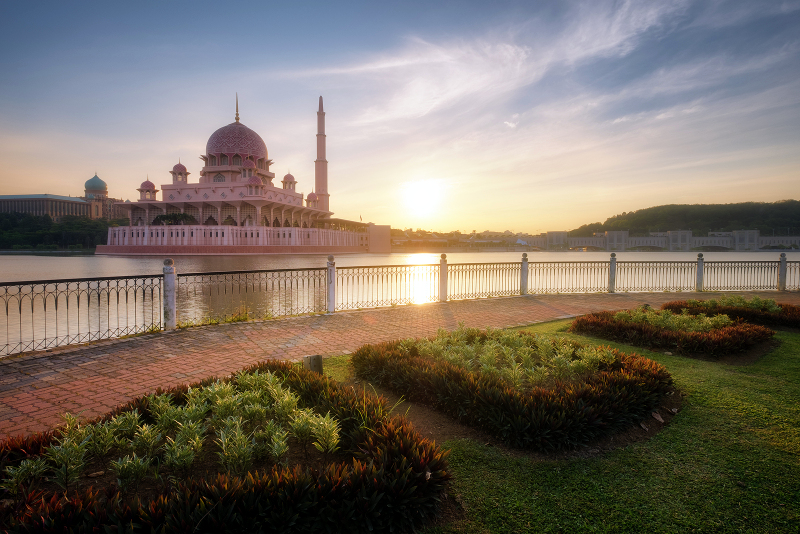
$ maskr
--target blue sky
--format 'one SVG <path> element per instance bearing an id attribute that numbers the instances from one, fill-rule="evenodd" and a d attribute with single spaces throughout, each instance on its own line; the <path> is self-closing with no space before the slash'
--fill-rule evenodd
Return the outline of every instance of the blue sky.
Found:
<path id="1" fill-rule="evenodd" d="M 97 172 L 108 183 L 111 196 L 136 198 L 136 187 L 148 176 L 157 184 L 170 181 L 168 171 L 180 157 L 196 181 L 206 141 L 213 131 L 233 120 L 234 93 L 239 92 L 241 120 L 265 139 L 278 177 L 291 170 L 305 194 L 312 190 L 317 96 L 326 98 L 331 207 L 337 216 L 405 227 L 436 229 L 538 231 L 572 228 L 626 211 L 670 203 L 718 203 L 796 199 L 800 174 L 800 1 L 712 1 L 596 2 L 429 2 L 378 3 L 166 2 L 4 2 L 0 13 L 0 194 L 31 193 L 80 194 L 83 182 Z"/>

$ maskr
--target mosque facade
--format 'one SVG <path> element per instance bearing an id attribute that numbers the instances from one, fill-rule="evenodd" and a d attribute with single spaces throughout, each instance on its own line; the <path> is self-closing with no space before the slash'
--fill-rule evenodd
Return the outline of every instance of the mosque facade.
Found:
<path id="1" fill-rule="evenodd" d="M 306 196 L 297 191 L 297 180 L 289 172 L 278 183 L 265 142 L 260 135 L 240 122 L 237 99 L 235 121 L 215 131 L 208 140 L 197 182 L 190 182 L 188 168 L 179 162 L 170 170 L 171 182 L 157 187 L 149 179 L 141 184 L 137 201 L 118 202 L 114 205 L 125 212 L 130 225 L 109 228 L 107 245 L 97 247 L 97 254 L 163 255 L 299 253 L 390 252 L 390 226 L 333 218 L 330 207 L 323 100 L 320 96 L 317 121 L 315 173 L 313 191 Z"/>

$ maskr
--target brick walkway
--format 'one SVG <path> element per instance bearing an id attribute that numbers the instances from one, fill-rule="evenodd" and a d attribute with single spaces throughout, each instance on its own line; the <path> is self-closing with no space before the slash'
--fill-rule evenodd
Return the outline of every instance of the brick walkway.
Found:
<path id="1" fill-rule="evenodd" d="M 460 321 L 471 327 L 511 327 L 579 315 L 598 310 L 631 308 L 646 303 L 656 307 L 672 299 L 709 298 L 712 294 L 672 293 L 623 293 L 619 294 L 555 295 L 499 298 L 338 313 L 328 316 L 306 316 L 275 320 L 202 327 L 56 349 L 51 352 L 39 352 L 0 360 L 0 438 L 46 430 L 60 422 L 59 414 L 67 411 L 91 418 L 101 415 L 118 405 L 162 387 L 194 382 L 209 376 L 224 376 L 255 362 L 267 359 L 300 360 L 308 354 L 335 355 L 352 352 L 363 344 L 435 334 L 438 328 L 455 329 Z M 800 293 L 749 292 L 753 294 L 800 306 Z"/>

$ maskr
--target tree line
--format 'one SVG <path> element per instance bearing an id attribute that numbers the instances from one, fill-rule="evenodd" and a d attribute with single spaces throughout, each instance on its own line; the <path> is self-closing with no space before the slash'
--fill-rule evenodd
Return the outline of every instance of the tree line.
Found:
<path id="1" fill-rule="evenodd" d="M 59 223 L 54 222 L 48 214 L 42 216 L 19 213 L 0 213 L 0 249 L 37 249 L 41 250 L 93 248 L 100 244 L 106 244 L 108 227 L 113 226 L 128 225 L 128 219 L 105 220 L 69 215 L 62 217 Z"/>
<path id="2" fill-rule="evenodd" d="M 691 230 L 694 236 L 707 236 L 709 232 L 741 230 L 759 230 L 762 235 L 800 235 L 800 200 L 783 200 L 774 203 L 752 202 L 729 204 L 663 205 L 619 214 L 609 218 L 603 223 L 598 222 L 583 225 L 569 232 L 570 237 L 582 237 L 591 236 L 597 232 L 620 230 L 628 230 L 630 236 L 647 236 L 651 232 L 662 232 L 672 230 Z"/>

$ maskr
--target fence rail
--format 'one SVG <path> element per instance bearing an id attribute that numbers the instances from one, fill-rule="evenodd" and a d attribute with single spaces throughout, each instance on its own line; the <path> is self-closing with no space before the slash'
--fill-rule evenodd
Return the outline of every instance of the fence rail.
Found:
<path id="1" fill-rule="evenodd" d="M 265 318 L 429 302 L 529 294 L 637 291 L 695 291 L 800 290 L 800 261 L 788 262 L 784 253 L 777 261 L 704 261 L 701 253 L 696 261 L 617 261 L 614 253 L 608 261 L 574 262 L 530 262 L 524 253 L 521 262 L 448 264 L 444 254 L 438 265 L 361 266 L 336 268 L 331 255 L 326 268 L 215 272 L 175 274 L 172 260 L 165 260 L 163 275 L 0 283 L 0 299 L 5 311 L 5 327 L 0 326 L 0 356 L 187 325 L 246 318 Z"/>
<path id="2" fill-rule="evenodd" d="M 0 356 L 134 334 L 162 328 L 162 301 L 161 294 L 162 276 L 137 276 L 0 283 L 0 300 L 5 310 L 5 325 L 0 330 Z"/>

